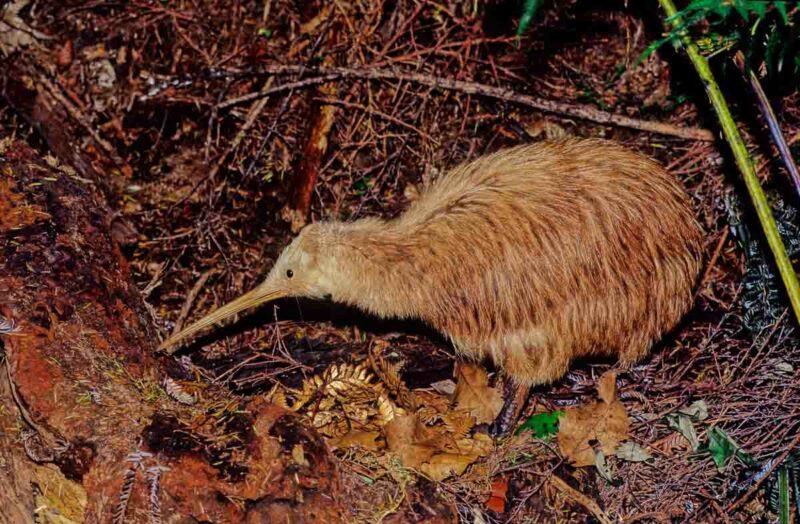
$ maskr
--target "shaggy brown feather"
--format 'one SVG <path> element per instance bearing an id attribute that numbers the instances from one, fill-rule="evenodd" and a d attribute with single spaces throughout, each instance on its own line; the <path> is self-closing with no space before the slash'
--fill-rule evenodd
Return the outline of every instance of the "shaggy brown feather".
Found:
<path id="1" fill-rule="evenodd" d="M 589 355 L 616 355 L 625 363 L 632 363 L 646 355 L 653 343 L 674 327 L 691 306 L 694 286 L 700 267 L 703 235 L 682 185 L 655 162 L 607 141 L 570 139 L 515 147 L 463 164 L 436 180 L 405 213 L 393 220 L 368 219 L 313 224 L 305 228 L 279 258 L 269 276 L 253 293 L 324 297 L 361 308 L 380 317 L 421 318 L 450 338 L 458 352 L 472 358 L 490 357 L 509 376 L 523 385 L 552 381 L 565 373 L 572 359 Z M 205 326 L 202 321 L 164 343 L 169 345 Z"/>

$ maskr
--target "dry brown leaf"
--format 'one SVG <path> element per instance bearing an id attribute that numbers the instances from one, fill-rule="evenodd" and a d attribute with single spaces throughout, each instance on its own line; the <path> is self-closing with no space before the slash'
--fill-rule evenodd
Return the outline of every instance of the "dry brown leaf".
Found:
<path id="1" fill-rule="evenodd" d="M 616 379 L 617 373 L 614 371 L 609 371 L 601 376 L 598 380 L 598 395 L 600 399 L 607 403 L 612 403 L 616 398 Z"/>
<path id="2" fill-rule="evenodd" d="M 409 468 L 417 468 L 429 459 L 438 450 L 435 444 L 436 436 L 435 432 L 420 423 L 416 415 L 401 415 L 396 417 L 385 427 L 387 445 L 388 449 L 399 457 L 404 467 Z"/>
<path id="3" fill-rule="evenodd" d="M 400 412 L 392 402 L 392 401 L 382 394 L 378 397 L 376 405 L 377 415 L 377 422 L 379 426 L 384 426 L 390 422 Z"/>
<path id="4" fill-rule="evenodd" d="M 390 364 L 382 355 L 382 350 L 388 344 L 376 342 L 373 346 L 369 353 L 368 360 L 371 369 L 380 380 L 395 396 L 399 405 L 405 408 L 414 409 L 415 405 L 415 400 L 414 395 L 408 388 L 400 376 L 400 371 L 402 367 L 401 363 Z"/>
<path id="5" fill-rule="evenodd" d="M 329 443 L 332 449 L 338 449 L 359 446 L 372 451 L 377 451 L 385 447 L 383 440 L 377 431 L 352 431 L 338 438 L 331 440 Z"/>
<path id="6" fill-rule="evenodd" d="M 302 444 L 295 444 L 292 449 L 292 457 L 295 463 L 300 466 L 309 467 L 309 463 L 305 457 L 304 449 Z"/>
<path id="7" fill-rule="evenodd" d="M 627 439 L 630 422 L 625 407 L 615 398 L 616 390 L 615 383 L 616 373 L 610 372 L 601 377 L 598 384 L 598 394 L 602 400 L 581 406 L 567 408 L 559 423 L 558 443 L 561 453 L 576 467 L 592 466 L 595 462 L 594 444 L 608 456 L 614 454 L 621 441 Z"/>
<path id="8" fill-rule="evenodd" d="M 457 375 L 457 383 L 454 398 L 457 408 L 465 410 L 474 416 L 477 424 L 490 423 L 497 417 L 503 405 L 502 393 L 496 388 L 488 387 L 488 375 L 482 367 L 471 363 L 463 363 L 458 366 Z"/>
<path id="9" fill-rule="evenodd" d="M 488 454 L 492 448 L 492 442 L 491 438 L 483 434 L 477 434 L 473 440 L 468 438 L 459 440 L 456 447 L 457 451 L 453 452 L 438 453 L 434 455 L 425 463 L 419 467 L 420 471 L 433 480 L 440 481 L 452 475 L 459 475 L 463 474 L 467 467 L 479 458 Z"/>
<path id="10" fill-rule="evenodd" d="M 419 469 L 424 474 L 435 481 L 440 481 L 452 475 L 461 475 L 471 463 L 475 461 L 476 457 L 468 455 L 455 454 L 449 453 L 442 453 L 431 457 L 429 461 L 421 465 Z"/>
<path id="11" fill-rule="evenodd" d="M 364 365 L 341 364 L 330 366 L 322 373 L 304 381 L 301 391 L 277 387 L 269 396 L 273 401 L 288 405 L 287 393 L 296 400 L 292 406 L 312 418 L 312 423 L 334 450 L 358 446 L 373 451 L 386 450 L 398 457 L 405 468 L 417 470 L 438 481 L 452 475 L 460 475 L 479 458 L 488 454 L 494 445 L 492 439 L 483 434 L 468 437 L 476 424 L 476 415 L 488 422 L 494 418 L 502 406 L 502 397 L 499 391 L 489 387 L 487 374 L 481 367 L 467 364 L 461 367 L 458 373 L 459 386 L 452 401 L 447 396 L 428 390 L 409 391 L 400 381 L 399 366 L 388 364 L 376 350 L 370 359 L 371 370 Z M 302 448 L 293 450 L 294 461 L 302 465 L 305 458 Z M 389 397 L 390 393 L 398 398 L 402 396 L 414 398 L 414 402 L 404 404 Z"/>

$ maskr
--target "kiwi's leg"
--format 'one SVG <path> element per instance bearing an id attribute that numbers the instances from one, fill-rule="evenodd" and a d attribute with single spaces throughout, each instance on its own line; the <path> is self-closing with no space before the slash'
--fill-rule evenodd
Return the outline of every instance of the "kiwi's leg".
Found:
<path id="1" fill-rule="evenodd" d="M 531 387 L 526 385 L 521 385 L 507 377 L 502 377 L 498 382 L 502 381 L 504 388 L 504 403 L 502 409 L 489 428 L 490 435 L 494 438 L 503 436 L 516 426 L 530 396 L 531 391 Z"/>

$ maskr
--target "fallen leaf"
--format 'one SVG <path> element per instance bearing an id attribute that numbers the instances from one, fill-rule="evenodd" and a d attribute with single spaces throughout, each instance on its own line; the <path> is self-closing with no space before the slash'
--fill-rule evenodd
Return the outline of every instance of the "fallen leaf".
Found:
<path id="1" fill-rule="evenodd" d="M 731 458 L 735 456 L 739 458 L 747 465 L 752 465 L 756 463 L 750 455 L 741 450 L 740 446 L 723 430 L 717 427 L 712 427 L 708 432 L 708 450 L 712 457 L 719 472 L 723 473 L 727 468 L 730 463 Z"/>
<path id="2" fill-rule="evenodd" d="M 475 417 L 466 411 L 456 410 L 444 413 L 441 417 L 443 423 L 454 439 L 459 439 L 464 438 L 475 425 Z"/>
<path id="3" fill-rule="evenodd" d="M 397 455 L 404 467 L 409 468 L 417 468 L 432 457 L 438 449 L 435 445 L 436 435 L 428 428 L 420 423 L 416 415 L 400 415 L 391 420 L 385 428 L 387 445 L 389 450 Z"/>
<path id="4" fill-rule="evenodd" d="M 697 451 L 700 445 L 699 439 L 697 433 L 689 416 L 682 414 L 671 414 L 666 417 L 667 425 L 674 430 L 679 432 L 690 444 L 693 451 Z"/>
<path id="5" fill-rule="evenodd" d="M 606 403 L 613 403 L 616 399 L 616 379 L 617 373 L 614 371 L 609 371 L 601 376 L 598 381 L 598 397 Z"/>
<path id="6" fill-rule="evenodd" d="M 453 395 L 455 391 L 456 386 L 455 382 L 449 379 L 443 380 L 431 383 L 430 386 L 435 391 L 441 394 L 449 396 Z"/>
<path id="7" fill-rule="evenodd" d="M 621 444 L 617 449 L 615 454 L 617 458 L 630 462 L 642 462 L 651 459 L 652 457 L 649 453 L 640 446 L 634 442 L 629 441 Z"/>
<path id="8" fill-rule="evenodd" d="M 473 438 L 460 439 L 456 444 L 455 448 L 448 447 L 450 451 L 435 454 L 426 462 L 419 467 L 420 471 L 435 481 L 440 481 L 452 475 L 462 475 L 467 467 L 481 457 L 486 455 L 491 451 L 493 443 L 491 438 L 483 434 L 478 434 Z"/>
<path id="9" fill-rule="evenodd" d="M 614 481 L 613 475 L 607 463 L 605 453 L 604 455 L 603 451 L 598 449 L 594 453 L 594 464 L 596 468 L 600 475 L 610 483 L 613 483 Z"/>
<path id="10" fill-rule="evenodd" d="M 420 471 L 434 481 L 440 481 L 445 479 L 452 475 L 461 475 L 470 464 L 475 461 L 475 457 L 469 455 L 465 455 L 450 453 L 440 453 L 432 457 L 425 463 L 420 466 Z"/>
<path id="11" fill-rule="evenodd" d="M 602 400 L 598 402 L 593 402 L 583 406 L 567 408 L 559 422 L 558 442 L 561 453 L 576 467 L 595 465 L 595 445 L 606 455 L 614 454 L 620 442 L 627 438 L 630 422 L 625 408 L 616 398 L 615 373 L 611 372 L 601 376 L 598 385 L 598 393 Z"/>
<path id="12" fill-rule="evenodd" d="M 687 407 L 678 410 L 678 413 L 684 414 L 697 421 L 701 421 L 708 418 L 708 410 L 706 402 L 702 400 L 699 400 L 694 402 Z"/>
<path id="13" fill-rule="evenodd" d="M 508 489 L 508 479 L 503 477 L 498 477 L 493 480 L 491 488 L 491 493 L 486 502 L 486 507 L 496 513 L 504 513 L 505 509 Z"/>
<path id="14" fill-rule="evenodd" d="M 724 472 L 727 466 L 729 460 L 735 453 L 738 446 L 730 438 L 726 433 L 718 428 L 713 428 L 708 431 L 708 449 L 716 465 L 719 472 Z"/>
<path id="15" fill-rule="evenodd" d="M 415 399 L 418 407 L 428 407 L 439 413 L 444 413 L 450 411 L 450 402 L 445 396 L 430 391 L 418 390 L 414 392 Z"/>
<path id="16" fill-rule="evenodd" d="M 488 385 L 488 375 L 482 367 L 469 363 L 463 363 L 458 366 L 457 373 L 457 382 L 454 394 L 454 399 L 456 407 L 470 412 L 475 418 L 477 424 L 490 423 L 496 418 L 503 406 L 503 397 L 501 391 Z"/>
<path id="17" fill-rule="evenodd" d="M 350 431 L 350 432 L 336 439 L 329 440 L 329 443 L 332 449 L 339 449 L 359 446 L 372 451 L 377 451 L 385 447 L 379 433 L 375 431 Z"/>

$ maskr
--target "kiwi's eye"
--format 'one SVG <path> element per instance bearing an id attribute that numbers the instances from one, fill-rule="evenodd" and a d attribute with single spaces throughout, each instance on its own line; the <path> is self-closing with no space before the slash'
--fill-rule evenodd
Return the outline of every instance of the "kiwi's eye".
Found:
<path id="1" fill-rule="evenodd" d="M 295 273 L 290 269 L 286 271 L 286 276 L 291 279 Z"/>

